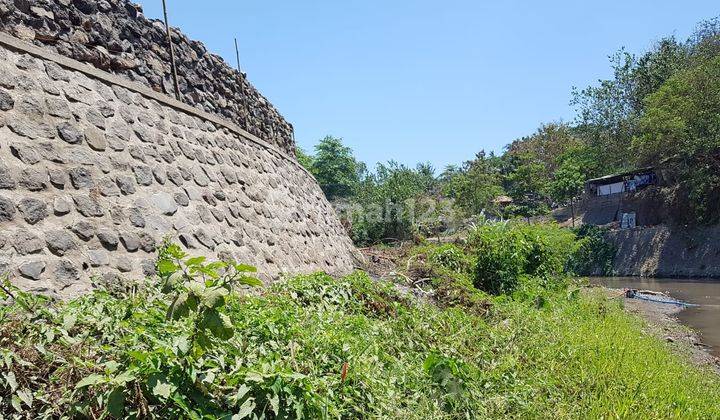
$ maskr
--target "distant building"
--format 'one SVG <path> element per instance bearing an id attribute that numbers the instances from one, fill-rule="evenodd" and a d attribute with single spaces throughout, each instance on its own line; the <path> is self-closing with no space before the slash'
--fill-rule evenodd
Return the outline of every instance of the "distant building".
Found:
<path id="1" fill-rule="evenodd" d="M 655 185 L 657 182 L 657 176 L 653 167 L 624 172 L 619 174 L 609 175 L 589 180 L 586 183 L 586 192 L 591 195 L 603 196 L 628 192 L 632 192 L 650 185 Z"/>
<path id="2" fill-rule="evenodd" d="M 583 224 L 606 225 L 615 223 L 617 227 L 623 229 L 658 224 L 658 208 L 652 197 L 634 194 L 652 185 L 657 185 L 659 180 L 656 168 L 648 167 L 588 180 L 585 186 L 585 195 L 582 205 L 584 209 Z"/>
<path id="3" fill-rule="evenodd" d="M 513 199 L 511 197 L 503 195 L 501 195 L 496 197 L 493 201 L 493 203 L 501 207 L 505 207 L 513 203 Z"/>

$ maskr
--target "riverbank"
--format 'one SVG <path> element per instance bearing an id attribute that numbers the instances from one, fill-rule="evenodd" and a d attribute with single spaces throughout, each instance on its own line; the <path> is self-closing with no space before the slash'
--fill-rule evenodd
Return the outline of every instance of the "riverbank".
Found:
<path id="1" fill-rule="evenodd" d="M 646 328 L 643 328 L 642 332 L 666 342 L 676 355 L 691 362 L 698 367 L 711 370 L 720 375 L 720 358 L 711 353 L 711 348 L 703 342 L 701 335 L 696 331 L 682 323 L 677 317 L 683 308 L 677 305 L 663 304 L 625 297 L 624 290 L 620 289 L 601 287 L 610 300 L 620 300 L 625 311 L 641 318 L 645 321 Z"/>

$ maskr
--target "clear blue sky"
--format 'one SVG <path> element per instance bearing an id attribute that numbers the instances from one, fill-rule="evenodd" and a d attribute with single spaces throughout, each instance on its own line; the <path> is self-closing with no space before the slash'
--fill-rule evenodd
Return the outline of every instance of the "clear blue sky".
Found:
<path id="1" fill-rule="evenodd" d="M 212 1 L 168 0 L 171 24 L 235 64 L 233 38 L 238 37 L 242 67 L 252 82 L 295 127 L 297 144 L 309 151 L 326 134 L 342 137 L 360 159 L 372 166 L 377 162 L 392 159 L 411 165 L 429 160 L 436 168 L 470 159 L 480 149 L 499 151 L 516 137 L 532 133 L 543 122 L 573 119 L 573 110 L 569 105 L 571 86 L 582 87 L 610 74 L 607 56 L 623 46 L 633 53 L 641 52 L 662 36 L 672 34 L 684 39 L 691 33 L 697 22 L 720 14 L 720 3 L 716 1 L 533 1 L 321 0 L 317 1 L 217 0 Z M 141 0 L 147 17 L 162 17 L 161 0 Z"/>

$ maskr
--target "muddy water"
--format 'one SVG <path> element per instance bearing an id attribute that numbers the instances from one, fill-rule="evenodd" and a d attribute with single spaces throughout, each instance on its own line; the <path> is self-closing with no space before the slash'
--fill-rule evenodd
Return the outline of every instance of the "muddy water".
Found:
<path id="1" fill-rule="evenodd" d="M 614 288 L 625 288 L 644 289 L 663 292 L 674 298 L 690 303 L 700 305 L 696 307 L 688 307 L 677 314 L 677 318 L 686 325 L 692 328 L 700 334 L 704 343 L 711 346 L 713 355 L 720 356 L 720 280 L 674 279 L 627 277 L 610 277 L 606 278 L 591 278 L 589 283 Z"/>

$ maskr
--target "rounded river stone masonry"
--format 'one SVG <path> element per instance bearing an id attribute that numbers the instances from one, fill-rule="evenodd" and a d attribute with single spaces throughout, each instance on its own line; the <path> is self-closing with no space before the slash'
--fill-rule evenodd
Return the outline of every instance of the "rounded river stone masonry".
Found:
<path id="1" fill-rule="evenodd" d="M 54 57 L 0 47 L 0 273 L 6 273 L 19 287 L 67 298 L 89 290 L 97 279 L 108 285 L 153 274 L 155 253 L 164 238 L 169 237 L 195 255 L 205 255 L 213 259 L 230 257 L 258 267 L 261 278 L 271 281 L 283 273 L 307 273 L 321 270 L 334 274 L 346 274 L 354 268 L 356 251 L 316 182 L 291 156 L 262 142 L 244 137 L 243 133 L 205 120 L 192 111 L 185 112 L 133 89 L 107 84 L 107 78 L 57 65 Z"/>
<path id="2" fill-rule="evenodd" d="M 78 61 L 124 77 L 169 95 L 174 95 L 165 26 L 161 21 L 146 19 L 140 6 L 125 0 L 0 0 L 0 30 L 16 37 Z M 224 62 L 222 58 L 207 51 L 202 43 L 188 39 L 185 35 L 173 28 L 172 35 L 175 51 L 179 84 L 183 102 L 230 120 L 252 134 L 275 145 L 289 154 L 294 154 L 293 128 L 268 101 L 250 84 L 245 76 Z M 117 111 L 126 119 L 138 118 L 144 123 L 153 123 L 149 115 L 132 116 L 124 110 L 117 110 L 100 103 L 97 108 L 88 109 L 84 117 L 94 126 L 105 129 L 107 118 Z M 50 101 L 48 112 L 56 116 L 67 115 L 69 110 L 61 101 Z M 59 132 L 62 139 L 69 142 L 78 142 L 83 133 L 66 128 Z M 68 78 L 56 65 L 50 65 L 47 69 L 48 76 L 56 80 Z M 0 111 L 13 107 L 13 98 L 0 91 Z M 151 132 L 142 127 L 134 130 L 141 139 L 150 140 Z M 72 99 L 81 100 L 83 91 L 66 92 Z M 90 147 L 96 147 L 97 138 L 85 132 Z M 32 69 L 32 64 L 18 63 L 26 70 Z M 0 87 L 14 82 L 6 81 L 0 76 Z M 42 127 L 34 126 L 32 130 L 45 134 Z M 128 100 L 121 91 L 118 95 L 121 100 Z"/>

